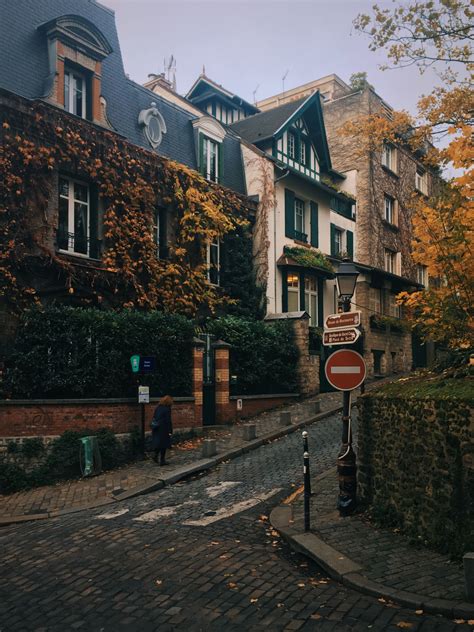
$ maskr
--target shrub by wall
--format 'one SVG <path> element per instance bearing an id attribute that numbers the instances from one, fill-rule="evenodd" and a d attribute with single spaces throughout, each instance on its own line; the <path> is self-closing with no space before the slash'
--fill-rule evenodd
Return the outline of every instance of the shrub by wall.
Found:
<path id="1" fill-rule="evenodd" d="M 218 338 L 232 345 L 230 352 L 230 373 L 237 376 L 237 383 L 231 387 L 234 394 L 292 393 L 298 390 L 297 371 L 298 350 L 295 344 L 293 327 L 289 321 L 278 321 L 267 324 L 262 321 L 253 320 L 228 316 L 208 322 L 207 330 Z"/>
<path id="2" fill-rule="evenodd" d="M 51 306 L 42 311 L 34 309 L 26 313 L 18 330 L 14 345 L 6 361 L 6 370 L 2 396 L 17 398 L 131 397 L 136 395 L 136 379 L 131 372 L 130 357 L 135 354 L 156 357 L 156 372 L 143 378 L 141 382 L 149 385 L 152 396 L 168 393 L 182 396 L 191 395 L 193 323 L 182 316 L 155 312 L 122 311 L 118 312 L 60 306 Z"/>
<path id="3" fill-rule="evenodd" d="M 359 455 L 359 497 L 370 505 L 373 516 L 383 525 L 397 527 L 413 538 L 456 556 L 474 548 L 474 445 L 472 440 L 474 429 L 473 409 L 474 399 L 474 385 L 469 379 L 437 379 L 431 380 L 400 381 L 364 395 L 359 401 L 359 426 L 358 433 Z"/>

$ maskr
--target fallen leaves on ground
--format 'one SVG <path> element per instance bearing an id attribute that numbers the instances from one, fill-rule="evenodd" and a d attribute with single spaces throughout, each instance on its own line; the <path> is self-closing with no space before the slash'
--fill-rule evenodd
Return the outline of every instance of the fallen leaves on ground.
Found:
<path id="1" fill-rule="evenodd" d="M 250 602 L 253 603 L 254 603 L 258 602 L 258 598 L 250 598 Z"/>
<path id="2" fill-rule="evenodd" d="M 233 589 L 237 588 L 237 584 L 236 584 L 233 582 L 229 582 L 227 585 L 227 586 L 229 589 Z"/>
<path id="3" fill-rule="evenodd" d="M 405 629 L 408 629 L 413 627 L 413 624 L 408 622 L 402 621 L 401 621 L 395 625 L 399 628 Z"/>
<path id="4" fill-rule="evenodd" d="M 160 585 L 164 582 L 162 580 L 156 580 L 156 585 Z"/>
<path id="5" fill-rule="evenodd" d="M 421 609 L 418 610 L 417 611 L 416 609 L 415 614 L 420 615 L 421 615 L 425 612 Z"/>
<path id="6" fill-rule="evenodd" d="M 313 613 L 315 614 L 310 615 L 310 619 L 318 620 L 322 618 L 323 617 L 319 614 L 317 613 Z"/>

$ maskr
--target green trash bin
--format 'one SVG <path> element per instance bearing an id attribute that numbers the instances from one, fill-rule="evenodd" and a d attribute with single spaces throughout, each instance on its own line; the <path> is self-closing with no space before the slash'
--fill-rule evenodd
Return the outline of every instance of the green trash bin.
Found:
<path id="1" fill-rule="evenodd" d="M 102 465 L 100 451 L 97 438 L 96 436 L 85 436 L 80 439 L 80 464 L 81 472 L 83 477 L 91 476 L 99 474 L 102 470 Z"/>

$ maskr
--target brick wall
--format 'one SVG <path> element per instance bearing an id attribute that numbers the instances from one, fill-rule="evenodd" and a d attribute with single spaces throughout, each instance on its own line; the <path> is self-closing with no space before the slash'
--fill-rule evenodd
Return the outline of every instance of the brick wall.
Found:
<path id="1" fill-rule="evenodd" d="M 130 431 L 141 423 L 141 410 L 136 400 L 124 399 L 106 399 L 102 400 L 30 400 L 0 401 L 0 438 L 46 436 L 58 436 L 66 430 L 75 430 L 108 428 L 117 433 L 125 433 Z M 173 424 L 176 429 L 202 427 L 202 418 L 196 415 L 195 398 L 176 398 L 173 408 Z M 150 404 L 146 404 L 145 430 L 148 430 L 158 400 L 154 399 Z"/>

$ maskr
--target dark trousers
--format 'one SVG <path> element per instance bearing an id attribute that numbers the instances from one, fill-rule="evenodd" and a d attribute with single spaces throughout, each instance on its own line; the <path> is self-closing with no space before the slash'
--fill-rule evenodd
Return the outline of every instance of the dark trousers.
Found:
<path id="1" fill-rule="evenodd" d="M 165 461 L 166 447 L 164 448 L 159 448 L 155 449 L 155 453 L 154 460 L 157 461 L 158 459 L 158 453 L 160 456 L 160 463 L 164 463 Z"/>

